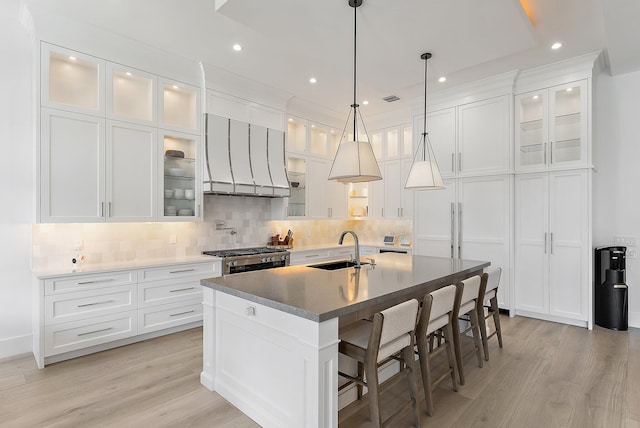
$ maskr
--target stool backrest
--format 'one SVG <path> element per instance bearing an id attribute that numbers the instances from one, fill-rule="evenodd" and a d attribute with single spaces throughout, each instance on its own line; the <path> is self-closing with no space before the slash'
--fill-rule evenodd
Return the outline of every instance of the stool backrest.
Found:
<path id="1" fill-rule="evenodd" d="M 425 335 L 442 326 L 442 325 L 432 326 L 430 322 L 453 312 L 456 295 L 456 285 L 450 285 L 441 288 L 430 293 L 425 296 L 416 331 L 416 335 Z M 440 324 L 449 322 L 451 318 L 447 317 L 446 319 L 441 320 Z"/>
<path id="2" fill-rule="evenodd" d="M 488 275 L 488 279 L 485 293 L 495 289 L 497 289 L 499 285 L 501 277 L 502 267 L 490 266 L 484 270 Z"/>
<path id="3" fill-rule="evenodd" d="M 419 304 L 416 299 L 412 299 L 382 311 L 381 314 L 383 318 L 382 330 L 380 336 L 380 348 L 392 341 L 407 333 L 413 332 L 415 328 Z"/>
<path id="4" fill-rule="evenodd" d="M 460 303 L 462 305 L 473 300 L 478 299 L 481 283 L 481 275 L 476 275 L 462 281 L 463 288 Z"/>

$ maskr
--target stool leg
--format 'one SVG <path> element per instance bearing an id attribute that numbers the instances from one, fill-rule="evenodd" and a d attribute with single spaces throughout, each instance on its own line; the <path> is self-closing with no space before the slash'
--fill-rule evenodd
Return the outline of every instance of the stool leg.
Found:
<path id="1" fill-rule="evenodd" d="M 364 379 L 364 364 L 359 361 L 358 360 L 357 367 L 357 376 L 360 380 Z M 359 384 L 357 384 L 357 399 L 361 399 L 363 395 L 363 385 Z"/>
<path id="2" fill-rule="evenodd" d="M 470 313 L 470 317 L 473 337 L 475 349 L 479 367 L 482 368 L 483 364 L 482 352 L 481 350 L 482 346 L 480 338 L 480 332 L 479 325 L 478 314 L 476 310 L 472 310 Z"/>
<path id="3" fill-rule="evenodd" d="M 480 332 L 485 360 L 489 362 L 489 354 L 487 334 L 486 319 L 484 313 L 484 305 L 480 305 L 478 309 L 478 316 Z"/>
<path id="4" fill-rule="evenodd" d="M 453 325 L 451 325 L 453 337 L 454 347 L 456 360 L 457 364 L 459 381 L 460 386 L 465 384 L 465 382 L 463 365 L 460 340 L 459 322 L 456 318 L 452 320 Z"/>
<path id="5" fill-rule="evenodd" d="M 382 419 L 380 410 L 379 393 L 379 383 L 377 365 L 376 361 L 372 361 L 368 358 L 364 365 L 365 374 L 367 379 L 368 397 L 371 421 L 375 427 L 382 427 Z"/>
<path id="6" fill-rule="evenodd" d="M 403 360 L 406 366 L 405 370 L 406 370 L 407 379 L 409 384 L 409 391 L 412 402 L 412 408 L 414 416 L 415 426 L 419 428 L 420 427 L 418 406 L 416 381 L 415 378 L 415 367 L 414 346 L 409 346 L 404 348 L 402 352 Z"/>
<path id="7" fill-rule="evenodd" d="M 444 328 L 445 339 L 445 343 L 447 347 L 447 354 L 449 366 L 451 373 L 451 378 L 453 391 L 458 392 L 457 379 L 457 370 L 453 346 L 453 335 L 451 325 L 447 324 Z"/>
<path id="8" fill-rule="evenodd" d="M 431 391 L 432 379 L 430 369 L 429 358 L 428 341 L 431 341 L 431 335 L 428 340 L 427 337 L 419 337 L 417 341 L 419 357 L 419 361 L 424 392 L 427 411 L 427 414 L 431 416 L 433 411 L 433 401 Z"/>
<path id="9" fill-rule="evenodd" d="M 502 348 L 503 344 L 501 330 L 499 312 L 499 308 L 497 298 L 497 296 L 490 300 L 491 305 L 491 309 L 493 312 L 494 325 L 495 325 L 497 337 L 498 337 L 499 347 Z"/>

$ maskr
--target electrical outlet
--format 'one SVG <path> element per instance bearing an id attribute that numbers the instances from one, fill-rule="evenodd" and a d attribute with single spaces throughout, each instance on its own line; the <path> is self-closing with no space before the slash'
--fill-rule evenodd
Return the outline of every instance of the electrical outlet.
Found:
<path id="1" fill-rule="evenodd" d="M 83 241 L 81 240 L 75 240 L 73 243 L 73 249 L 74 251 L 78 251 L 82 250 L 83 246 Z"/>
<path id="2" fill-rule="evenodd" d="M 626 258 L 636 258 L 637 256 L 637 250 L 634 248 L 628 248 L 626 254 Z"/>
<path id="3" fill-rule="evenodd" d="M 172 244 L 176 244 L 177 242 L 177 236 L 175 234 L 171 234 L 169 238 L 169 243 Z"/>

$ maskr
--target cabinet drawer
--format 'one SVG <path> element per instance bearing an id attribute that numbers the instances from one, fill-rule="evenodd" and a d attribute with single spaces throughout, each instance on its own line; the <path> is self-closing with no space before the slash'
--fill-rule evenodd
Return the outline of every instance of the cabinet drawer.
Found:
<path id="1" fill-rule="evenodd" d="M 353 258 L 355 255 L 355 251 L 353 246 L 352 246 L 342 249 L 338 249 L 330 250 L 329 255 L 332 258 Z"/>
<path id="2" fill-rule="evenodd" d="M 166 280 L 138 284 L 138 288 L 139 308 L 153 306 L 195 299 L 202 299 L 202 287 L 199 279 L 184 279 L 180 280 Z"/>
<path id="3" fill-rule="evenodd" d="M 176 278 L 190 276 L 195 276 L 201 278 L 221 276 L 221 261 L 214 261 L 210 262 L 185 264 L 166 266 L 154 268 L 140 269 L 139 282 Z"/>
<path id="4" fill-rule="evenodd" d="M 72 293 L 67 293 L 60 295 L 45 296 L 45 325 L 49 325 L 84 319 L 91 317 L 137 309 L 137 289 L 136 285 L 126 285 L 118 287 L 107 287 L 102 290 L 91 290 Z"/>
<path id="5" fill-rule="evenodd" d="M 128 311 L 94 318 L 87 320 L 77 321 L 45 327 L 45 356 L 49 356 L 76 350 L 133 336 L 137 335 L 137 311 Z"/>
<path id="6" fill-rule="evenodd" d="M 202 299 L 195 300 L 145 308 L 138 310 L 138 316 L 139 334 L 142 334 L 177 326 L 193 322 L 202 321 Z"/>
<path id="7" fill-rule="evenodd" d="M 131 284 L 135 284 L 137 281 L 136 271 L 123 271 L 119 272 L 114 272 L 98 274 L 76 274 L 65 277 L 44 280 L 44 294 L 48 295 L 101 288 Z"/>

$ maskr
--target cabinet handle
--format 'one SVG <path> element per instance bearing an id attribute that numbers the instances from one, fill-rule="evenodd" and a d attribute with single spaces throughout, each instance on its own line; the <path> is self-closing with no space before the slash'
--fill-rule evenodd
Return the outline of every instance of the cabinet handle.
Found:
<path id="1" fill-rule="evenodd" d="M 550 148 L 549 152 L 550 156 L 550 164 L 553 164 L 553 141 L 550 141 Z"/>
<path id="2" fill-rule="evenodd" d="M 90 303 L 85 304 L 77 305 L 78 308 L 91 306 L 103 304 L 115 302 L 115 300 L 111 299 L 113 300 L 102 301 L 98 302 Z"/>
<path id="3" fill-rule="evenodd" d="M 458 211 L 458 258 L 461 259 L 462 257 L 461 251 L 462 235 L 462 207 L 461 203 L 458 203 L 459 208 Z"/>
<path id="4" fill-rule="evenodd" d="M 111 212 L 112 204 L 110 201 L 108 204 L 108 217 L 111 217 Z"/>
<path id="5" fill-rule="evenodd" d="M 544 254 L 547 254 L 547 232 L 545 232 L 544 235 Z"/>
<path id="6" fill-rule="evenodd" d="M 191 268 L 193 269 L 188 269 L 172 271 L 168 272 L 171 274 L 178 273 L 191 272 L 195 270 L 195 269 Z"/>
<path id="7" fill-rule="evenodd" d="M 318 254 L 312 254 L 308 255 L 303 256 L 306 258 L 318 257 Z"/>
<path id="8" fill-rule="evenodd" d="M 455 172 L 455 153 L 451 153 L 451 171 L 454 172 Z"/>
<path id="9" fill-rule="evenodd" d="M 171 293 L 176 292 L 178 292 L 192 290 L 196 287 L 190 287 L 189 288 L 185 288 L 173 290 L 168 291 Z"/>
<path id="10" fill-rule="evenodd" d="M 248 306 L 245 310 L 246 315 L 251 316 L 255 316 L 256 312 L 256 307 L 252 306 Z"/>
<path id="11" fill-rule="evenodd" d="M 100 217 L 104 217 L 104 202 L 100 202 Z"/>
<path id="12" fill-rule="evenodd" d="M 550 235 L 550 254 L 553 255 L 553 232 L 551 232 Z"/>
<path id="13" fill-rule="evenodd" d="M 384 208 L 381 208 L 381 217 L 384 217 Z"/>
<path id="14" fill-rule="evenodd" d="M 401 209 L 399 208 L 397 208 L 397 214 L 400 219 L 401 216 Z"/>
<path id="15" fill-rule="evenodd" d="M 94 280 L 90 281 L 78 282 L 79 285 L 93 284 L 98 283 L 102 283 L 114 281 L 114 279 L 104 279 L 100 280 Z"/>
<path id="16" fill-rule="evenodd" d="M 114 329 L 112 328 L 104 328 L 106 329 L 102 329 L 88 332 L 82 333 L 78 333 L 77 335 L 78 337 L 92 334 L 102 332 L 108 331 Z"/>
<path id="17" fill-rule="evenodd" d="M 461 152 L 459 152 L 458 155 L 458 172 L 462 172 L 461 163 Z"/>
<path id="18" fill-rule="evenodd" d="M 451 207 L 450 213 L 451 217 L 450 221 L 451 237 L 450 241 L 451 251 L 451 258 L 455 257 L 454 256 L 454 237 L 455 239 L 454 230 L 454 224 L 455 210 L 455 206 L 453 202 L 451 202 Z"/>
<path id="19" fill-rule="evenodd" d="M 171 317 L 182 315 L 183 315 L 195 312 L 195 310 L 191 310 L 189 311 L 173 314 L 168 315 Z"/>
<path id="20" fill-rule="evenodd" d="M 544 146 L 543 154 L 544 156 L 544 163 L 546 166 L 547 162 L 547 144 L 545 141 Z"/>
<path id="21" fill-rule="evenodd" d="M 198 217 L 199 217 L 200 209 L 200 204 L 198 204 L 196 205 L 195 216 Z"/>

